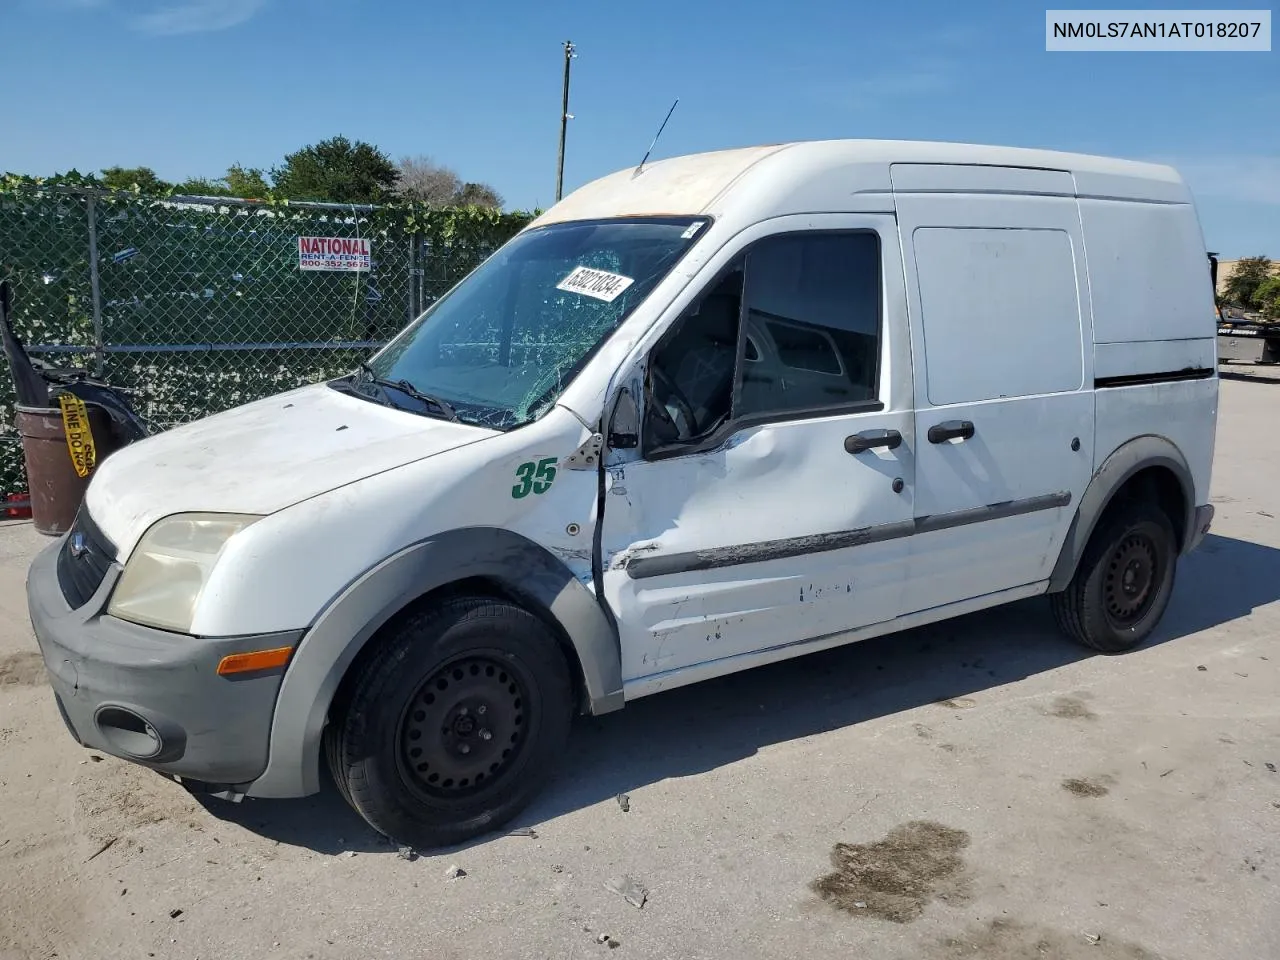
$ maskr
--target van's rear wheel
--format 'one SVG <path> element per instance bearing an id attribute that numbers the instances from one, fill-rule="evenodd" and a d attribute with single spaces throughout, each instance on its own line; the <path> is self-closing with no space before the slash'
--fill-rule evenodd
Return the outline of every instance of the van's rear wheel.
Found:
<path id="1" fill-rule="evenodd" d="M 326 730 L 326 749 L 335 781 L 352 806 L 376 829 L 399 842 L 423 848 L 457 843 L 500 826 L 523 808 L 535 794 L 564 747 L 571 721 L 572 693 L 567 664 L 555 638 L 538 618 L 513 604 L 484 598 L 455 598 L 411 616 L 381 640 L 379 649 L 355 676 L 345 708 Z"/>
<path id="2" fill-rule="evenodd" d="M 1076 641 L 1107 654 L 1126 651 L 1138 646 L 1157 626 L 1171 597 L 1177 558 L 1177 543 L 1170 518 L 1151 502 L 1138 501 L 1122 504 L 1110 511 L 1092 537 L 1079 566 L 1066 590 L 1050 597 L 1059 626 Z"/>

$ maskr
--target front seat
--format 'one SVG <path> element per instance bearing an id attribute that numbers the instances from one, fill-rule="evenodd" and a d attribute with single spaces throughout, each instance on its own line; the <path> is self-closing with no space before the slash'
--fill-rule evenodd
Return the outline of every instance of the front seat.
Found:
<path id="1" fill-rule="evenodd" d="M 737 346 L 740 299 L 736 294 L 711 293 L 702 301 L 698 313 L 689 319 L 691 329 L 690 346 L 675 368 L 673 379 L 691 406 L 695 422 L 689 425 L 691 436 L 701 436 L 729 415 Z"/>

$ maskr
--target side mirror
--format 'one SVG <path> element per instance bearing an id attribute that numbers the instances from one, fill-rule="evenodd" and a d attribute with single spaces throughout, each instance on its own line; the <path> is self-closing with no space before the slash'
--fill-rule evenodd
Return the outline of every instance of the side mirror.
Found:
<path id="1" fill-rule="evenodd" d="M 639 445 L 639 411 L 637 401 L 628 388 L 623 387 L 618 394 L 609 421 L 607 436 L 607 444 L 612 449 L 633 449 Z"/>

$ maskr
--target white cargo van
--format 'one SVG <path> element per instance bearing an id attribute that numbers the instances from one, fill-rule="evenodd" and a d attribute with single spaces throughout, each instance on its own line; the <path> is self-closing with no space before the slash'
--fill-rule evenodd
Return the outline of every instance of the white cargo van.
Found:
<path id="1" fill-rule="evenodd" d="M 602 713 L 668 688 L 1047 592 L 1065 632 L 1105 653 L 1133 648 L 1154 630 L 1170 598 L 1177 560 L 1206 534 L 1218 387 L 1209 263 L 1190 195 L 1172 168 L 995 146 L 837 140 L 765 146 L 668 159 L 591 182 L 538 218 L 352 375 L 262 400 L 119 450 L 97 471 L 74 529 L 35 560 L 27 582 L 31 615 L 64 718 L 77 740 L 225 797 L 296 797 L 319 790 L 323 753 L 342 792 L 375 828 L 408 844 L 452 843 L 499 826 L 531 798 L 563 747 L 574 712 Z"/>

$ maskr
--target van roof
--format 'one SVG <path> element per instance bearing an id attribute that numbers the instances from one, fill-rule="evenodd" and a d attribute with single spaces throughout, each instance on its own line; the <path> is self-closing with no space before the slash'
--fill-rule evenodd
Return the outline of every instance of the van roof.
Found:
<path id="1" fill-rule="evenodd" d="M 762 190 L 785 194 L 834 172 L 845 172 L 841 194 L 890 192 L 889 169 L 892 164 L 966 164 L 1066 171 L 1074 176 L 1077 194 L 1122 199 L 1188 203 L 1190 198 L 1178 173 L 1170 166 L 1097 156 L 1015 147 L 924 141 L 846 139 L 796 142 L 744 147 L 681 156 L 648 162 L 638 176 L 635 168 L 626 168 L 583 185 L 540 216 L 531 226 L 564 221 L 626 216 L 714 215 L 722 210 L 729 196 Z"/>

